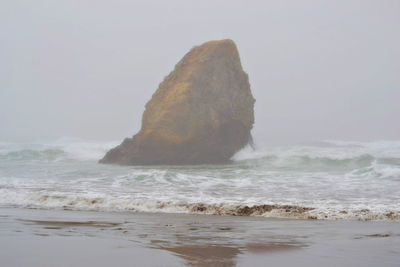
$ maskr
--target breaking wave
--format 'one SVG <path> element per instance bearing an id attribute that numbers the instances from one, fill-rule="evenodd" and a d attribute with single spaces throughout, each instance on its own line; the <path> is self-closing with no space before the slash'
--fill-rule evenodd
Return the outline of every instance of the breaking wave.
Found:
<path id="1" fill-rule="evenodd" d="M 182 166 L 144 166 L 126 167 L 96 164 L 106 151 L 118 144 L 118 142 L 97 142 L 71 138 L 61 138 L 53 142 L 31 143 L 0 143 L 0 206 L 6 206 L 48 209 L 71 209 L 78 210 L 188 213 L 243 216 L 255 216 L 308 219 L 392 220 L 400 222 L 400 141 L 357 142 L 329 141 L 283 147 L 272 147 L 254 150 L 247 148 L 234 155 L 232 164 L 222 165 Z"/>
<path id="2" fill-rule="evenodd" d="M 93 141 L 85 141 L 80 139 L 64 137 L 53 142 L 41 143 L 8 143 L 0 142 L 0 160 L 30 160 L 34 161 L 41 160 L 53 161 L 58 160 L 79 160 L 84 161 L 97 160 L 102 157 L 105 153 L 107 151 L 118 144 L 118 142 L 113 142 L 101 143 Z"/>
<path id="3" fill-rule="evenodd" d="M 241 161 L 244 160 L 260 159 L 271 156 L 284 157 L 288 158 L 293 157 L 307 157 L 312 159 L 341 160 L 349 160 L 364 156 L 368 156 L 374 158 L 392 158 L 397 159 L 397 163 L 399 163 L 400 155 L 400 141 L 386 141 L 364 142 L 327 141 L 320 142 L 316 142 L 302 145 L 260 148 L 254 150 L 250 147 L 247 147 L 236 154 L 232 159 Z"/>
<path id="4" fill-rule="evenodd" d="M 325 141 L 310 145 L 304 145 L 288 147 L 274 147 L 266 149 L 260 149 L 254 150 L 248 147 L 237 153 L 232 159 L 238 164 L 261 165 L 272 170 L 312 171 L 346 171 L 349 175 L 354 174 L 361 174 L 365 176 L 374 174 L 378 177 L 389 177 L 400 179 L 400 141 L 379 141 L 367 143 L 359 142 L 331 141 Z"/>

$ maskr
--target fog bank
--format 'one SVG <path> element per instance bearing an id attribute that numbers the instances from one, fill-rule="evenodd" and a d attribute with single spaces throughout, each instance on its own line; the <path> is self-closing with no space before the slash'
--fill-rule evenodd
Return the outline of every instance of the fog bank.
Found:
<path id="1" fill-rule="evenodd" d="M 237 44 L 244 69 L 249 75 L 253 95 L 256 99 L 254 136 L 258 143 L 279 144 L 326 139 L 359 140 L 400 139 L 400 74 L 400 1 L 200 1 L 88 1 L 44 1 L 2 1 L 0 5 L 0 141 L 29 141 L 56 138 L 60 136 L 73 136 L 87 139 L 118 140 L 134 134 L 139 130 L 144 106 L 163 79 L 189 49 L 209 40 L 231 38 Z"/>

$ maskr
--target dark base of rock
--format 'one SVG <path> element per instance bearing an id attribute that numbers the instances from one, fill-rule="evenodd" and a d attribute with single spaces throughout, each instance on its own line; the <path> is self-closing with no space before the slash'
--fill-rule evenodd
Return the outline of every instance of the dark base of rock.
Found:
<path id="1" fill-rule="evenodd" d="M 144 147 L 144 150 L 136 155 L 126 157 L 118 151 L 118 147 L 108 153 L 104 158 L 99 161 L 99 163 L 106 164 L 111 164 L 132 166 L 153 165 L 191 165 L 214 164 L 225 164 L 233 162 L 228 158 L 222 159 L 217 156 L 213 156 L 207 155 L 207 157 L 197 156 L 193 156 L 195 153 L 188 155 L 183 154 L 184 148 L 171 148 L 165 149 L 157 148 L 153 147 Z M 132 142 L 131 138 L 128 142 Z"/>

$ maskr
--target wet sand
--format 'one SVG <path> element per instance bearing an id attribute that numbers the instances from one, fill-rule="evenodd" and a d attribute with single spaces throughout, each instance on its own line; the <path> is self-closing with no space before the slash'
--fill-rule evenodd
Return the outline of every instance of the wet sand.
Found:
<path id="1" fill-rule="evenodd" d="M 95 212 L 42 210 L 11 208 L 0 208 L 0 266 L 190 266 L 334 266 L 397 266 L 400 261 L 400 223 L 396 222 L 326 221 L 314 220 L 277 219 L 254 217 L 220 216 L 176 214 L 159 214 L 116 212 Z"/>

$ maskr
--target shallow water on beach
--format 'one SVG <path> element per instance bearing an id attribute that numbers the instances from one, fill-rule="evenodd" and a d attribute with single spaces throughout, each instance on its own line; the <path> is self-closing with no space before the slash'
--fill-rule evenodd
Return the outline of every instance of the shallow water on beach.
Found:
<path id="1" fill-rule="evenodd" d="M 182 166 L 136 166 L 128 167 L 105 165 L 96 163 L 107 151 L 119 142 L 99 143 L 70 138 L 61 138 L 53 142 L 29 143 L 0 143 L 0 207 L 24 207 L 44 209 L 61 209 L 107 211 L 131 211 L 177 213 L 192 213 L 230 215 L 254 215 L 270 217 L 317 219 L 396 220 L 400 220 L 400 141 L 353 142 L 335 141 L 327 141 L 283 147 L 258 148 L 253 152 L 249 147 L 234 155 L 232 164 L 220 165 Z"/>
<path id="2" fill-rule="evenodd" d="M 11 208 L 0 208 L 0 266 L 147 266 L 267 266 L 394 266 L 398 265 L 400 246 L 400 229 L 397 222 L 365 222 L 341 220 L 296 220 L 255 217 L 245 217 L 152 213 L 71 211 Z"/>

